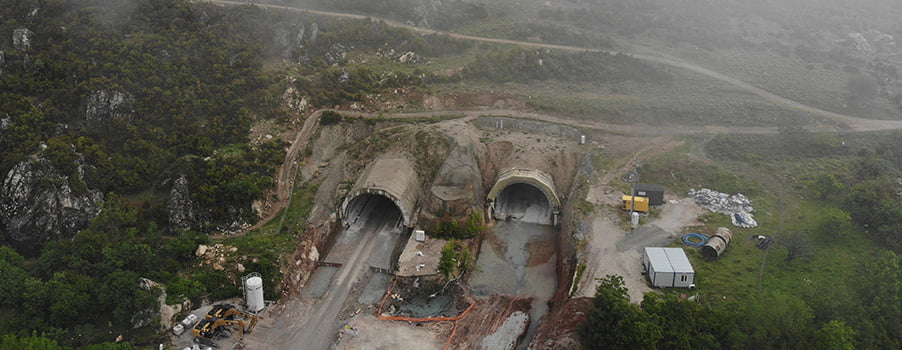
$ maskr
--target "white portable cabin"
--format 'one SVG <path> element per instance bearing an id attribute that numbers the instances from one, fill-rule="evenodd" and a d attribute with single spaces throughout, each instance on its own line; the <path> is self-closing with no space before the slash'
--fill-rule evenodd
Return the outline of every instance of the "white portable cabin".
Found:
<path id="1" fill-rule="evenodd" d="M 654 287 L 681 287 L 686 288 L 694 285 L 694 278 L 695 272 L 684 251 L 683 248 L 645 247 L 644 264 L 645 271 Z"/>

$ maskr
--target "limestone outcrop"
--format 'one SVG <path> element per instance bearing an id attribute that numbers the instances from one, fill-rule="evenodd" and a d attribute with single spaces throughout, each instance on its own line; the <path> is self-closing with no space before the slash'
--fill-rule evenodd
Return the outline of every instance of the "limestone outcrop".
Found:
<path id="1" fill-rule="evenodd" d="M 89 221 L 100 213 L 103 202 L 103 195 L 99 191 L 88 189 L 73 190 L 68 176 L 64 175 L 48 160 L 38 157 L 19 163 L 8 172 L 0 189 L 0 231 L 8 242 L 26 251 L 33 251 L 52 239 L 71 237 L 88 225 Z M 83 168 L 84 164 L 79 164 L 79 170 Z M 70 179 L 77 182 L 83 179 Z M 83 178 L 82 171 L 78 175 Z"/>

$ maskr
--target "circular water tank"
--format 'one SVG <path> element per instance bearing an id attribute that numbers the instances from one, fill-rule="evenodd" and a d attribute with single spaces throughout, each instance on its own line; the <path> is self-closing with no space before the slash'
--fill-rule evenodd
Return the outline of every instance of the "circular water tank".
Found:
<path id="1" fill-rule="evenodd" d="M 252 312 L 260 312 L 264 307 L 264 301 L 263 282 L 262 277 L 254 276 L 247 279 L 245 283 L 248 310 Z"/>
<path id="2" fill-rule="evenodd" d="M 638 226 L 639 224 L 640 218 L 640 214 L 637 212 L 632 212 L 631 215 L 631 224 L 634 228 Z"/>

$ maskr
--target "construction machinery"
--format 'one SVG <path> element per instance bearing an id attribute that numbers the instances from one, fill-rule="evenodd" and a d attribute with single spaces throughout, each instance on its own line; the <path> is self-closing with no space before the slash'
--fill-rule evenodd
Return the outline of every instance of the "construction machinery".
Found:
<path id="1" fill-rule="evenodd" d="M 240 319 L 248 322 L 248 332 L 250 332 L 255 326 L 258 320 L 257 316 L 251 313 L 243 312 L 233 305 L 231 304 L 217 304 L 212 307 L 205 317 L 207 319 L 220 319 L 231 320 Z"/>
<path id="2" fill-rule="evenodd" d="M 219 304 L 214 306 L 205 316 L 205 318 L 197 322 L 193 329 L 195 340 L 200 343 L 211 345 L 216 345 L 212 340 L 216 339 L 229 337 L 236 328 L 242 338 L 245 333 L 250 333 L 254 328 L 259 318 L 255 315 L 243 312 L 230 304 Z"/>
<path id="3" fill-rule="evenodd" d="M 232 320 L 239 316 L 245 316 L 245 314 L 239 310 L 232 304 L 217 304 L 212 307 L 210 311 L 206 314 L 205 318 L 208 319 L 221 318 L 229 320 Z"/>

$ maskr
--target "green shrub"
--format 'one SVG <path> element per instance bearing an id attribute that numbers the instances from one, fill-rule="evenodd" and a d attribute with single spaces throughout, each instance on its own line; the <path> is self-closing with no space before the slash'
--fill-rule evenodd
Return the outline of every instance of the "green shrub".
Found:
<path id="1" fill-rule="evenodd" d="M 336 112 L 329 110 L 322 112 L 320 119 L 320 125 L 326 126 L 336 124 L 342 121 L 343 119 L 342 115 Z"/>

